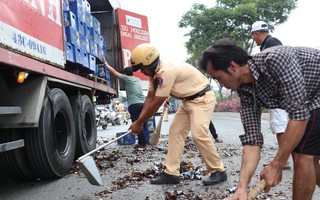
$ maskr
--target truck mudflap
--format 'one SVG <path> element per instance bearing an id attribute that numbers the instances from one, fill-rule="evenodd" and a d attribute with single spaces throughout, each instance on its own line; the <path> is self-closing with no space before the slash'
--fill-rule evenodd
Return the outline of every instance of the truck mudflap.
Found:
<path id="1" fill-rule="evenodd" d="M 19 114 L 6 114 L 8 112 L 0 113 L 0 128 L 14 128 L 33 127 L 37 127 L 41 110 L 42 102 L 44 98 L 45 91 L 47 83 L 47 78 L 44 76 L 29 76 L 27 81 L 22 84 L 15 83 L 15 79 L 6 79 L 0 72 L 0 87 L 3 94 L 2 95 L 0 102 L 1 107 L 3 108 L 2 111 L 5 111 L 6 106 L 2 105 L 11 105 L 11 108 L 15 108 L 19 110 L 18 108 L 20 107 L 22 112 Z"/>

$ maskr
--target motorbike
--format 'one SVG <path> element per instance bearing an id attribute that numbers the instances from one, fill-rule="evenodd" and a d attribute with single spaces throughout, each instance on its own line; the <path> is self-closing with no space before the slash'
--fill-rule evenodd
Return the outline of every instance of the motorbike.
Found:
<path id="1" fill-rule="evenodd" d="M 116 125 L 112 122 L 112 118 L 110 110 L 106 107 L 102 105 L 97 105 L 95 108 L 96 121 L 96 125 L 97 127 L 102 126 L 103 129 L 105 130 L 110 122 L 112 125 Z"/>
<path id="2" fill-rule="evenodd" d="M 131 117 L 128 111 L 126 111 L 126 119 L 129 120 L 131 119 Z"/>
<path id="3" fill-rule="evenodd" d="M 116 125 L 120 125 L 123 120 L 123 117 L 115 110 L 110 110 L 108 106 L 102 105 L 97 105 L 95 106 L 96 120 L 96 125 L 97 127 L 102 126 L 103 130 L 107 128 L 109 123 L 110 123 L 114 126 Z M 128 117 L 128 120 L 130 117 L 129 113 L 126 112 L 126 116 Z"/>

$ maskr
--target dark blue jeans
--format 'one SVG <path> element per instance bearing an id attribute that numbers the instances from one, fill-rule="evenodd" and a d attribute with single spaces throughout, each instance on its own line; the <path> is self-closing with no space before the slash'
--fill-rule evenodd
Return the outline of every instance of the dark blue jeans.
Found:
<path id="1" fill-rule="evenodd" d="M 143 108 L 144 103 L 136 103 L 138 104 L 133 104 L 128 107 L 128 111 L 129 111 L 131 117 L 132 123 L 136 121 L 139 117 Z M 143 122 L 143 127 L 142 131 L 138 135 L 138 144 L 143 146 L 147 144 L 148 144 L 148 142 L 145 135 L 145 130 L 148 130 L 147 122 L 145 122 L 144 124 Z"/>

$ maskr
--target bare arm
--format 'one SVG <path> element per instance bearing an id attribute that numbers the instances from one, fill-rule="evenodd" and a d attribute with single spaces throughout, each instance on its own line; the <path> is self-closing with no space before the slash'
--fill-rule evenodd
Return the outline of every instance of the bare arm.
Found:
<path id="1" fill-rule="evenodd" d="M 159 97 L 155 96 L 154 97 L 155 93 L 154 91 L 149 91 L 148 94 L 147 98 L 144 103 L 143 109 L 139 117 L 129 128 L 130 129 L 132 133 L 138 133 L 140 132 L 142 128 L 142 124 L 155 114 L 158 109 L 166 99 L 168 97 Z"/>
<path id="2" fill-rule="evenodd" d="M 277 154 L 269 166 L 264 169 L 260 174 L 262 179 L 265 179 L 266 183 L 266 188 L 264 189 L 268 192 L 270 188 L 275 186 L 281 182 L 282 174 L 282 169 L 285 165 L 287 160 L 291 154 L 302 138 L 304 134 L 308 121 L 308 119 L 304 120 L 300 120 L 302 121 L 294 120 L 289 120 L 289 122 L 286 130 L 284 136 L 282 143 Z"/>
<path id="3" fill-rule="evenodd" d="M 165 101 L 166 97 L 159 97 L 155 96 L 153 100 L 150 104 L 145 104 L 139 118 L 136 120 L 137 122 L 142 124 L 155 114 L 159 108 L 163 103 Z"/>
<path id="4" fill-rule="evenodd" d="M 155 91 L 152 90 L 152 91 L 149 90 L 145 101 L 144 103 L 144 107 L 145 105 L 149 105 L 153 100 L 155 96 Z"/>
<path id="5" fill-rule="evenodd" d="M 300 121 L 296 120 L 289 120 L 289 122 L 286 130 L 284 135 L 283 144 L 279 149 L 278 153 L 277 154 L 272 162 L 273 163 L 280 166 L 281 167 L 285 166 L 287 160 L 291 154 L 302 138 L 304 134 L 308 121 L 308 119 Z"/>
<path id="6" fill-rule="evenodd" d="M 247 200 L 247 190 L 250 180 L 252 177 L 258 165 L 260 158 L 261 149 L 259 146 L 249 145 L 244 145 L 243 150 L 242 160 L 241 167 L 239 182 L 235 194 L 230 197 L 229 199 L 235 200 L 236 199 Z"/>
<path id="7" fill-rule="evenodd" d="M 120 75 L 122 75 L 118 72 L 108 64 L 106 60 L 104 55 L 102 53 L 102 59 L 104 64 L 108 70 L 109 71 L 115 76 L 120 79 Z"/>

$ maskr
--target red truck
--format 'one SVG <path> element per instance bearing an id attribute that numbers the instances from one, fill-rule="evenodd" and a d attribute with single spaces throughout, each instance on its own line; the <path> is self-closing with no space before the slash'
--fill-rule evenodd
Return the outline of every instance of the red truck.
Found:
<path id="1" fill-rule="evenodd" d="M 88 55 L 82 59 L 81 66 L 76 60 L 76 46 L 72 44 L 73 52 L 68 47 L 66 27 L 71 25 L 65 22 L 66 7 L 76 0 L 0 0 L 0 86 L 1 90 L 0 107 L 0 179 L 14 179 L 57 178 L 62 177 L 69 173 L 74 162 L 79 156 L 96 148 L 97 129 L 95 123 L 94 100 L 98 103 L 109 103 L 111 99 L 118 96 L 119 84 L 112 76 L 107 79 L 97 78 L 97 65 L 101 64 L 100 50 L 96 44 L 96 56 L 91 50 L 91 45 L 87 52 L 82 52 Z M 83 29 L 83 35 L 90 34 L 90 23 L 86 22 L 88 16 L 98 20 L 100 30 L 95 30 L 91 25 L 91 32 L 99 31 L 98 36 L 103 37 L 105 41 L 105 52 L 108 58 L 108 62 L 118 70 L 130 64 L 129 60 L 131 48 L 136 45 L 143 42 L 149 42 L 149 35 L 146 17 L 119 9 L 119 3 L 114 0 L 78 0 L 78 4 L 84 5 L 81 11 L 77 6 L 72 23 L 77 23 L 78 29 L 75 33 L 81 32 L 80 25 Z M 90 61 L 90 56 L 95 59 Z"/>

